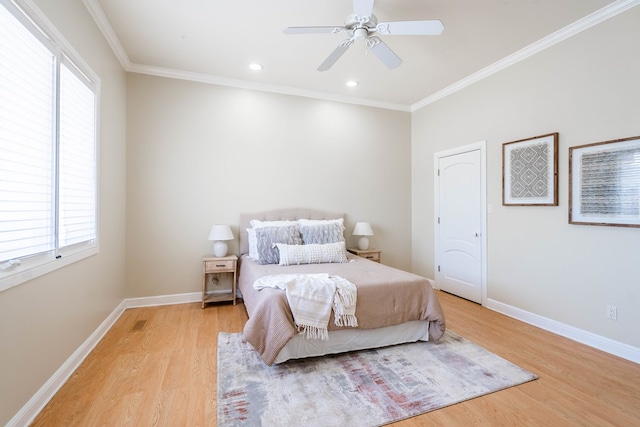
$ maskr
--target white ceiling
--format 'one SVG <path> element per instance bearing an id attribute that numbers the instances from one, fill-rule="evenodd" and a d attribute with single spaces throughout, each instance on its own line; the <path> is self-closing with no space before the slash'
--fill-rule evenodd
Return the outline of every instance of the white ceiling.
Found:
<path id="1" fill-rule="evenodd" d="M 614 15 L 629 5 L 627 0 L 375 0 L 374 13 L 380 21 L 440 19 L 446 28 L 440 36 L 380 36 L 404 61 L 399 68 L 389 70 L 360 44 L 356 44 L 328 71 L 320 72 L 315 69 L 346 36 L 342 34 L 284 35 L 283 28 L 290 26 L 341 25 L 353 9 L 352 0 L 180 0 L 84 0 L 126 70 L 209 82 L 219 84 L 351 102 L 410 111 L 454 89 L 501 68 Z M 263 64 L 264 71 L 252 72 L 248 66 L 253 60 Z M 355 88 L 346 87 L 347 80 L 357 80 L 360 84 Z"/>

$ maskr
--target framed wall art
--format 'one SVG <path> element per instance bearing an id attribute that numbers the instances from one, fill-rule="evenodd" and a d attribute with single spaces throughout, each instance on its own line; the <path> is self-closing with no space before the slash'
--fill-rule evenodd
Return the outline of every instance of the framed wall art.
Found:
<path id="1" fill-rule="evenodd" d="M 574 224 L 614 226 L 640 227 L 640 136 L 629 138 L 607 141 L 569 148 L 569 223 Z"/>
<path id="2" fill-rule="evenodd" d="M 503 145 L 503 206 L 558 206 L 558 133 L 552 133 L 531 138 L 505 143 Z"/>

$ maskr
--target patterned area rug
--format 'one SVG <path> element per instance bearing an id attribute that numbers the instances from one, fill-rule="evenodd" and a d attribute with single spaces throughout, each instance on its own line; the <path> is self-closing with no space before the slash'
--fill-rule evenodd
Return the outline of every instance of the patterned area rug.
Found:
<path id="1" fill-rule="evenodd" d="M 241 334 L 220 333 L 218 339 L 217 405 L 218 426 L 380 426 L 414 416 L 533 380 L 538 377 L 448 330 L 439 342 L 421 342 L 310 359 L 294 360 L 270 367 L 264 364 L 250 345 L 242 340 Z"/>

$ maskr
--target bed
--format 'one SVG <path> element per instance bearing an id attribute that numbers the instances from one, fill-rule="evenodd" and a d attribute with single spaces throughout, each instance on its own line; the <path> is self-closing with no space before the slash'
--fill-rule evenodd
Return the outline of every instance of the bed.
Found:
<path id="1" fill-rule="evenodd" d="M 243 330 L 243 336 L 256 350 L 266 365 L 273 365 L 289 360 L 418 341 L 437 340 L 445 333 L 445 318 L 436 294 L 426 278 L 359 257 L 342 250 L 326 255 L 324 248 L 344 247 L 343 224 L 344 214 L 312 209 L 282 209 L 241 214 L 239 227 L 240 249 L 238 284 L 249 318 Z M 357 289 L 357 301 L 355 311 L 358 327 L 335 326 L 333 311 L 328 324 L 328 339 L 308 339 L 297 331 L 285 290 L 273 288 L 254 289 L 255 280 L 284 274 L 301 275 L 323 273 L 341 277 L 354 284 Z M 299 252 L 309 248 L 300 246 L 311 243 L 323 248 L 323 259 L 316 259 L 311 263 L 291 258 L 291 249 Z M 301 228 L 305 231 L 303 240 L 298 234 Z M 266 253 L 256 253 L 256 245 Z M 292 265 L 279 265 L 286 260 Z M 275 253 L 275 259 L 269 259 Z"/>

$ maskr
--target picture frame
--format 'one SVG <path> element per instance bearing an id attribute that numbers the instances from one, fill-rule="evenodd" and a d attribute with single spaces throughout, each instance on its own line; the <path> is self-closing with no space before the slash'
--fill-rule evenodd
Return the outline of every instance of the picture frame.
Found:
<path id="1" fill-rule="evenodd" d="M 640 136 L 594 143 L 569 148 L 569 224 L 633 227 L 640 227 Z"/>
<path id="2" fill-rule="evenodd" d="M 503 206 L 558 206 L 558 144 L 559 136 L 558 132 L 510 142 L 502 144 L 503 175 L 502 179 L 503 199 Z"/>

